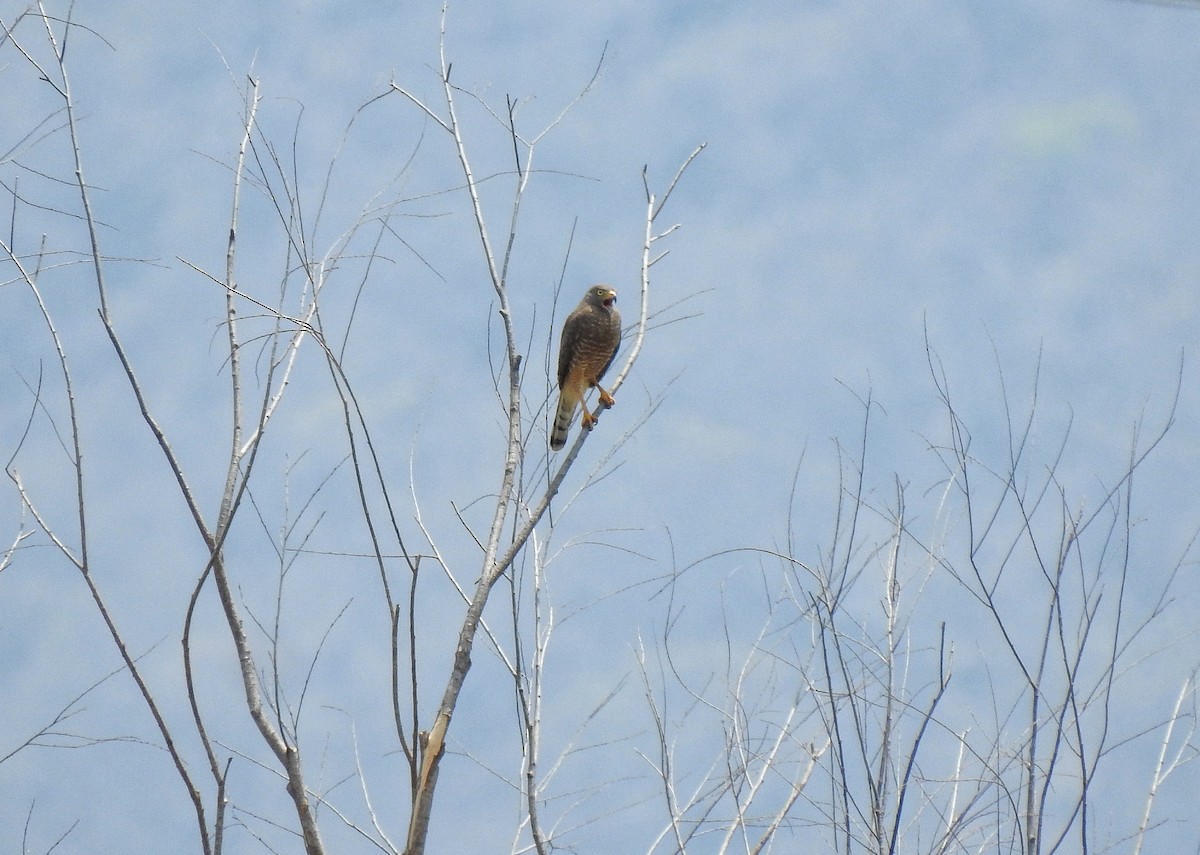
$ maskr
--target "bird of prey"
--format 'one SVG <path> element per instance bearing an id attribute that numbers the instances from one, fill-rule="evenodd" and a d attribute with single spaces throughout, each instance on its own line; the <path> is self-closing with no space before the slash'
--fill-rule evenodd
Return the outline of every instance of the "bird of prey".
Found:
<path id="1" fill-rule="evenodd" d="M 550 449 L 557 451 L 564 447 L 577 404 L 582 408 L 582 427 L 590 431 L 597 417 L 589 411 L 583 397 L 592 386 L 599 390 L 599 399 L 605 407 L 613 407 L 614 400 L 610 393 L 599 386 L 599 382 L 614 360 L 621 340 L 621 318 L 615 306 L 616 290 L 606 285 L 599 284 L 589 287 L 580 303 L 564 321 L 561 337 L 558 367 L 559 399 L 550 438 Z"/>

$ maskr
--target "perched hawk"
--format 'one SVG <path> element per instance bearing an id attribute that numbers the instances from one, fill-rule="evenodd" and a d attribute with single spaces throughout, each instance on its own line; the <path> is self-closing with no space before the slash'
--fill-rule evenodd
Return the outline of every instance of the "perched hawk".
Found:
<path id="1" fill-rule="evenodd" d="M 580 303 L 565 320 L 562 331 L 558 366 L 559 398 L 550 438 L 550 448 L 556 451 L 564 447 L 577 404 L 582 407 L 582 427 L 590 431 L 597 418 L 587 409 L 584 397 L 590 386 L 599 389 L 599 399 L 607 407 L 612 407 L 615 401 L 608 392 L 599 386 L 599 382 L 615 358 L 621 340 L 621 319 L 615 304 L 617 291 L 606 285 L 593 285 L 588 289 Z"/>

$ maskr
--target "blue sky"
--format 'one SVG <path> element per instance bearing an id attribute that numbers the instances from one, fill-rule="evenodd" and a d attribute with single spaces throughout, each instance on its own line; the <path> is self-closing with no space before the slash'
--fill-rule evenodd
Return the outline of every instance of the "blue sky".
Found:
<path id="1" fill-rule="evenodd" d="M 680 226 L 655 272 L 652 306 L 688 318 L 654 330 L 613 411 L 605 414 L 562 498 L 661 395 L 662 403 L 607 465 L 617 472 L 582 493 L 554 531 L 554 593 L 565 620 L 554 665 L 566 722 L 577 720 L 632 668 L 635 640 L 661 632 L 665 605 L 636 584 L 726 549 L 783 543 L 792 476 L 801 463 L 795 529 L 806 560 L 825 547 L 836 497 L 836 441 L 856 449 L 866 394 L 875 400 L 868 487 L 885 502 L 897 472 L 926 531 L 944 526 L 931 497 L 943 476 L 928 446 L 946 441 L 946 423 L 927 364 L 926 334 L 983 455 L 1001 455 L 1006 442 L 1001 382 L 1017 411 L 1029 407 L 1038 375 L 1034 459 L 1047 463 L 1069 423 L 1072 440 L 1061 473 L 1073 503 L 1091 507 L 1120 474 L 1140 419 L 1148 436 L 1168 415 L 1182 359 L 1182 389 L 1173 429 L 1138 479 L 1137 579 L 1161 586 L 1195 529 L 1200 411 L 1192 346 L 1199 320 L 1200 8 L 1136 3 L 613 2 L 587 11 L 566 3 L 452 4 L 446 46 L 456 83 L 497 110 L 514 95 L 522 130 L 542 130 L 601 68 L 594 88 L 539 145 L 514 260 L 511 294 L 535 398 L 556 326 L 587 282 L 610 281 L 633 315 L 643 226 L 642 167 L 659 190 L 697 144 L 706 143 L 663 215 Z M 219 498 L 227 427 L 220 292 L 187 265 L 221 271 L 228 228 L 230 163 L 239 138 L 246 75 L 261 82 L 260 128 L 295 169 L 311 226 L 331 160 L 330 191 L 313 234 L 320 255 L 380 192 L 398 212 L 360 301 L 346 358 L 407 521 L 413 518 L 410 470 L 423 518 L 469 582 L 476 554 L 450 503 L 480 527 L 499 478 L 500 416 L 487 367 L 499 339 L 491 297 L 446 139 L 397 94 L 369 104 L 394 81 L 436 104 L 439 5 L 430 3 L 144 4 L 78 4 L 70 61 L 105 254 L 116 320 L 158 414 L 211 511 Z M 84 269 L 58 270 L 47 294 L 81 384 L 96 566 L 106 592 L 164 694 L 178 693 L 178 624 L 203 553 L 98 324 Z M 79 818 L 63 851 L 170 851 L 192 831 L 181 791 L 162 806 L 152 797 L 178 786 L 161 750 L 127 743 L 73 751 L 27 750 L 0 767 L 0 839 L 10 849 L 32 804 L 35 852 Z M 38 535 L 0 577 L 0 712 L 21 735 L 118 663 L 78 580 Z M 272 534 L 343 456 L 336 405 L 318 353 L 307 351 L 262 466 L 257 503 Z M 299 631 L 291 665 L 302 670 L 314 633 L 350 602 L 346 641 L 325 655 L 327 686 L 378 681 L 378 624 L 371 568 L 350 557 L 308 561 L 287 602 Z M 0 293 L 0 409 L 0 454 L 15 451 L 29 415 L 28 379 L 53 366 L 45 335 L 20 284 Z M 694 658 L 703 661 L 718 602 L 751 627 L 761 603 L 740 584 L 760 572 L 757 559 L 733 556 L 689 570 Z M 513 739 L 511 694 L 494 664 L 481 663 L 455 729 L 483 760 Z M 272 294 L 286 257 L 271 205 L 251 191 L 243 209 L 238 278 L 254 293 Z M 71 532 L 70 479 L 49 423 L 40 420 L 15 463 L 39 500 Z M 10 45 L 2 45 L 1 154 L 53 104 Z M 80 732 L 155 739 L 127 679 L 119 674 L 87 701 Z M 386 745 L 386 714 L 367 693 L 312 705 L 313 730 L 344 750 L 348 704 L 366 745 Z M 66 209 L 70 194 L 27 168 L 69 177 L 60 134 L 0 167 L 36 203 Z M 497 123 L 464 95 L 463 113 L 478 176 L 508 171 L 512 154 Z M 77 222 L 30 206 L 17 209 L 19 246 L 83 247 Z M 269 569 L 240 577 L 247 603 L 269 603 L 275 584 L 261 530 L 251 524 L 229 544 L 234 557 Z M 322 551 L 362 551 L 362 534 L 334 511 L 353 494 L 336 478 L 314 541 Z M 214 689 L 240 701 L 227 640 L 214 609 L 203 624 Z M 445 591 L 429 594 L 429 647 L 447 643 L 459 606 Z M 501 786 L 470 832 L 485 841 L 511 826 L 514 806 Z M 1157 639 L 1165 646 L 1190 632 L 1196 597 L 1184 583 Z M 330 297 L 329 323 L 344 325 L 362 267 L 351 259 Z M 637 692 L 625 693 L 602 733 L 639 732 L 647 726 Z M 970 623 L 954 595 L 933 594 L 921 604 L 922 631 L 940 619 Z M 1148 668 L 1149 690 L 1172 694 L 1194 657 Z M 483 185 L 494 235 L 508 222 L 507 186 L 500 177 Z M 22 522 L 12 489 L 0 497 L 0 540 L 9 541 Z M 573 838 L 578 851 L 611 851 L 614 830 Z M 253 745 L 235 707 L 225 720 L 231 742 Z M 1190 815 L 1169 832 L 1193 847 L 1198 833 Z M 396 759 L 371 758 L 372 774 L 398 775 Z M 434 839 L 454 839 L 442 803 Z M 25 5 L 0 2 L 6 26 Z M 644 849 L 636 820 L 618 823 Z M 496 851 L 460 839 L 461 851 Z M 244 835 L 233 851 L 257 851 Z"/>

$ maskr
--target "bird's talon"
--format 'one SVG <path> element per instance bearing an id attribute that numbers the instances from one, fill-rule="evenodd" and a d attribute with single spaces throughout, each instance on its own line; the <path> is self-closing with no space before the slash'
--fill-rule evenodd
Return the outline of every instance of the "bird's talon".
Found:
<path id="1" fill-rule="evenodd" d="M 599 391 L 599 400 L 604 406 L 610 408 L 615 405 L 615 400 L 611 394 L 601 388 Z"/>

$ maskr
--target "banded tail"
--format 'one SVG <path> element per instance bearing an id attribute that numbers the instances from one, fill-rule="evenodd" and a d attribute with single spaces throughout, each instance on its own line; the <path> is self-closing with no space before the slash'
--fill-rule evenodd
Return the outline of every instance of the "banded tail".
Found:
<path id="1" fill-rule="evenodd" d="M 570 399 L 565 395 L 560 393 L 553 425 L 550 436 L 550 448 L 554 451 L 560 450 L 566 445 L 570 427 L 576 408 L 576 402 Z"/>

